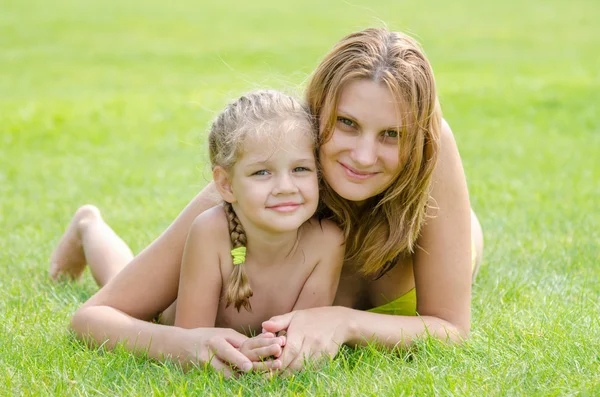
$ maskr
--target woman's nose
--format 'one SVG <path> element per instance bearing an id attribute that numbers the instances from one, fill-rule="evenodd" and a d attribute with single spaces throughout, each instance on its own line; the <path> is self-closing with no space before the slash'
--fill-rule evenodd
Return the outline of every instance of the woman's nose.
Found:
<path id="1" fill-rule="evenodd" d="M 377 143 L 374 138 L 367 136 L 363 135 L 361 138 L 355 141 L 355 145 L 351 151 L 351 158 L 356 164 L 364 167 L 368 167 L 374 165 L 377 160 Z"/>

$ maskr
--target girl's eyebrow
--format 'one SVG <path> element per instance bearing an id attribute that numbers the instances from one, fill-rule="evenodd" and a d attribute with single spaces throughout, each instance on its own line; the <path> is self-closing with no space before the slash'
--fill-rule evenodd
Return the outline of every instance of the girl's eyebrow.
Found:
<path id="1" fill-rule="evenodd" d="M 259 160 L 251 163 L 249 163 L 245 166 L 256 166 L 260 165 L 261 166 L 266 165 L 270 162 L 267 160 Z"/>

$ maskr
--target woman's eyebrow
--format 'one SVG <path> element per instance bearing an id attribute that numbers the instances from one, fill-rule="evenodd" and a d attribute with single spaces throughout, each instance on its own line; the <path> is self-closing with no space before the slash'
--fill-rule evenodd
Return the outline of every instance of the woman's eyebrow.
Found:
<path id="1" fill-rule="evenodd" d="M 347 117 L 352 119 L 356 121 L 357 120 L 359 120 L 349 112 L 343 109 L 338 107 L 337 112 L 339 116 L 340 113 Z"/>
<path id="2" fill-rule="evenodd" d="M 337 115 L 340 116 L 346 117 L 353 120 L 355 122 L 360 125 L 359 119 L 351 114 L 351 113 L 339 107 L 338 107 L 337 111 Z M 398 125 L 391 125 L 387 127 L 381 129 L 381 131 L 386 131 L 391 130 L 399 132 L 403 131 L 402 130 L 402 125 L 400 124 Z"/>

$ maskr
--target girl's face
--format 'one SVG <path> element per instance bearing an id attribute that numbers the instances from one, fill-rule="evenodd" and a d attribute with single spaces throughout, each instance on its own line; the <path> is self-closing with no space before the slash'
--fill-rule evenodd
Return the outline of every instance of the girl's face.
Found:
<path id="1" fill-rule="evenodd" d="M 401 120 L 396 101 L 384 84 L 363 79 L 348 82 L 342 88 L 338 108 L 334 110 L 337 116 L 335 127 L 330 139 L 320 147 L 320 159 L 323 175 L 333 190 L 345 199 L 359 203 L 384 191 L 393 181 L 399 170 L 399 156 L 398 141 L 400 133 Z M 325 116 L 321 121 L 321 130 L 324 126 Z"/>
<path id="2" fill-rule="evenodd" d="M 281 134 L 274 132 L 276 139 L 248 139 L 244 145 L 244 151 L 234 166 L 230 180 L 232 193 L 235 199 L 234 207 L 245 228 L 250 229 L 252 225 L 266 231 L 277 233 L 296 230 L 315 213 L 318 202 L 318 182 L 313 139 L 309 136 L 310 132 L 300 129 Z"/>

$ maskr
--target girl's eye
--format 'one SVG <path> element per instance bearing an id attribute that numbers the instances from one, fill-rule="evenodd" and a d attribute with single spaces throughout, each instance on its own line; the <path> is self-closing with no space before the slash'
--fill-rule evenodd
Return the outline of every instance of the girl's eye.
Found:
<path id="1" fill-rule="evenodd" d="M 355 125 L 355 124 L 352 120 L 342 117 L 337 117 L 337 120 L 346 126 L 350 127 L 354 127 Z"/>
<path id="2" fill-rule="evenodd" d="M 310 172 L 311 170 L 309 168 L 305 167 L 295 167 L 293 170 L 293 172 Z"/>
<path id="3" fill-rule="evenodd" d="M 269 175 L 269 172 L 266 170 L 260 170 L 255 172 L 251 175 L 261 176 L 265 176 Z"/>

